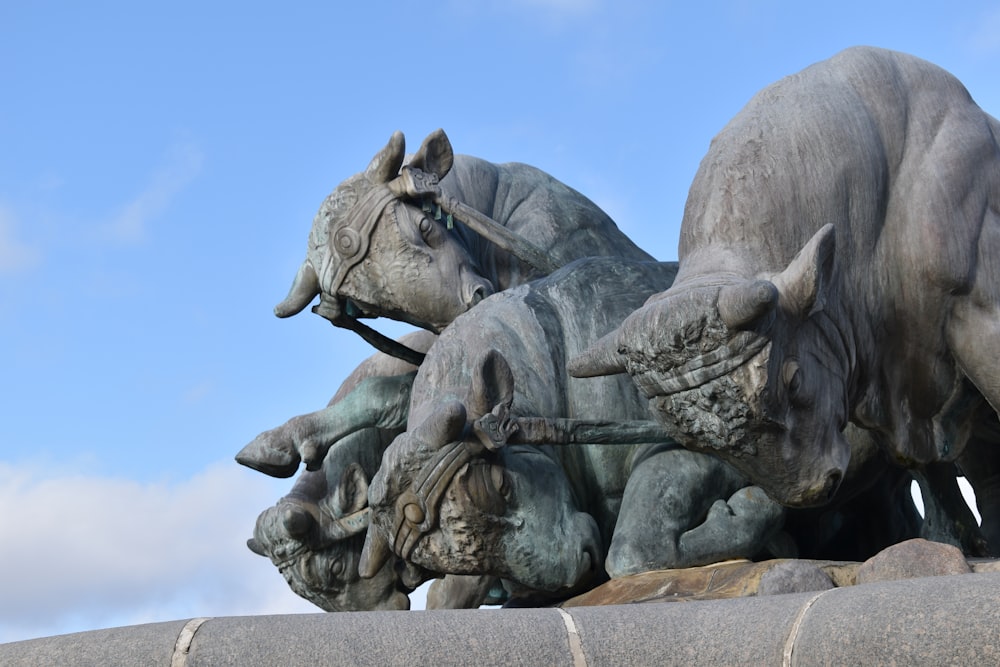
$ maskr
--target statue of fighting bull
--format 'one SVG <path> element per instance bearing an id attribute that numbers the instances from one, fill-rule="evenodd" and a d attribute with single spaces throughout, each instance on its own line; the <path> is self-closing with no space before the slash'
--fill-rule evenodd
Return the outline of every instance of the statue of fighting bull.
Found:
<path id="1" fill-rule="evenodd" d="M 419 149 L 404 166 L 404 136 L 397 131 L 364 171 L 344 181 L 326 198 L 314 220 L 306 255 L 287 297 L 274 308 L 278 317 L 294 316 L 320 295 L 314 311 L 338 326 L 356 331 L 385 353 L 418 366 L 424 354 L 388 339 L 358 321 L 358 317 L 387 316 L 436 333 L 487 295 L 525 283 L 573 260 L 593 256 L 611 256 L 650 262 L 653 258 L 636 246 L 601 209 L 583 195 L 536 168 L 519 163 L 495 164 L 471 156 L 455 155 L 446 134 L 439 129 L 427 137 Z M 332 439 L 321 433 L 309 434 L 304 429 L 318 420 L 299 419 L 293 427 L 252 442 L 236 457 L 243 464 L 275 477 L 293 476 L 302 460 L 311 471 L 319 468 Z M 393 415 L 406 406 L 386 408 Z"/>
<path id="2" fill-rule="evenodd" d="M 965 88 L 952 75 L 918 58 L 874 48 L 852 48 L 765 88 L 716 136 L 691 185 L 681 229 L 678 276 L 671 288 L 652 298 L 570 367 L 578 378 L 628 371 L 668 430 L 683 446 L 723 457 L 784 505 L 807 506 L 827 503 L 837 491 L 850 461 L 850 447 L 842 433 L 848 421 L 873 432 L 895 460 L 930 478 L 946 463 L 973 452 L 986 464 L 964 466 L 980 502 L 984 532 L 996 549 L 1000 544 L 997 410 L 1000 402 L 1000 124 L 974 104 Z M 979 550 L 975 524 L 955 493 L 953 471 L 921 485 L 951 496 L 955 538 L 968 550 Z"/>
<path id="3" fill-rule="evenodd" d="M 340 443 L 328 457 L 324 455 L 320 469 L 303 471 L 288 494 L 259 515 L 249 549 L 271 559 L 294 592 L 328 611 L 409 609 L 408 594 L 416 585 L 412 571 L 397 571 L 393 561 L 369 579 L 362 582 L 357 575 L 357 563 L 369 521 L 367 489 L 387 446 L 405 427 L 410 390 L 416 368 L 404 361 L 379 353 L 362 362 L 346 379 L 324 410 L 295 417 L 278 428 L 262 433 L 236 457 L 241 462 L 249 461 L 266 473 L 270 462 L 280 461 L 279 474 L 288 469 L 284 455 L 294 443 L 312 460 L 312 450 L 326 443 Z M 429 349 L 436 336 L 420 330 L 402 339 L 408 347 L 423 352 Z"/>
<path id="4" fill-rule="evenodd" d="M 360 324 L 356 318 L 386 316 L 438 333 L 454 319 L 488 295 L 541 276 L 576 259 L 589 256 L 611 256 L 642 260 L 653 260 L 618 229 L 614 222 L 586 197 L 539 170 L 520 163 L 496 164 L 468 156 L 455 156 L 446 134 L 440 129 L 430 135 L 404 166 L 404 136 L 397 131 L 364 171 L 342 182 L 321 206 L 312 226 L 306 257 L 285 300 L 274 309 L 279 318 L 297 314 L 320 295 L 320 304 L 313 310 L 337 325 L 355 330 L 385 352 L 419 362 L 419 355 L 412 356 Z"/>
<path id="5" fill-rule="evenodd" d="M 560 596 L 611 576 L 666 567 L 681 567 L 756 555 L 782 526 L 782 509 L 717 458 L 680 449 L 649 419 L 645 402 L 627 379 L 618 376 L 593 382 L 574 380 L 566 373 L 566 360 L 673 279 L 676 265 L 595 258 L 580 260 L 538 281 L 494 295 L 454 321 L 430 350 L 413 384 L 408 430 L 391 444 L 369 489 L 372 517 L 361 565 L 363 576 L 375 575 L 392 555 L 435 574 L 497 575 L 513 597 Z"/>
<path id="6" fill-rule="evenodd" d="M 260 516 L 250 548 L 273 559 L 295 591 L 326 609 L 393 608 L 401 602 L 395 591 L 412 589 L 412 581 L 389 585 L 383 576 L 359 583 L 353 563 L 361 546 L 341 529 L 344 497 L 355 498 L 359 477 L 367 484 L 387 443 L 405 427 L 411 363 L 419 363 L 434 336 L 417 334 L 420 342 L 399 346 L 357 322 L 357 315 L 390 315 L 435 332 L 491 292 L 514 286 L 579 257 L 607 255 L 649 260 L 594 203 L 546 174 L 524 164 L 494 164 L 467 156 L 455 156 L 442 130 L 431 134 L 404 168 L 404 138 L 397 132 L 365 170 L 338 186 L 322 205 L 311 232 L 308 254 L 286 299 L 274 309 L 282 318 L 300 311 L 319 293 L 322 299 L 314 310 L 336 324 L 359 332 L 379 348 L 406 361 L 394 362 L 378 354 L 350 376 L 326 409 L 298 417 L 257 437 L 236 456 L 239 462 L 275 477 L 291 476 L 303 460 L 307 467 L 290 494 Z M 437 606 L 474 605 L 489 598 L 489 581 L 450 577 L 432 590 L 428 600 Z M 325 456 L 334 443 L 344 444 L 333 457 Z M 366 522 L 368 513 L 359 511 L 355 519 Z"/>

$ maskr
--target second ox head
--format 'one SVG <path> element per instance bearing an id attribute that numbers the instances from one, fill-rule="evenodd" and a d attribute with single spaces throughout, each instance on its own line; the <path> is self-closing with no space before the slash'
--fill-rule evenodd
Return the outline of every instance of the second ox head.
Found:
<path id="1" fill-rule="evenodd" d="M 840 486 L 850 459 L 850 446 L 842 433 L 848 418 L 848 367 L 851 354 L 830 315 L 823 307 L 833 268 L 834 230 L 830 224 L 815 234 L 784 271 L 766 280 L 705 279 L 678 285 L 651 300 L 569 365 L 572 374 L 581 378 L 627 371 L 650 400 L 650 406 L 673 437 L 689 449 L 715 454 L 735 467 L 778 502 L 790 506 L 825 505 Z"/>
<path id="2" fill-rule="evenodd" d="M 425 417 L 416 428 L 397 437 L 384 456 L 382 466 L 373 479 L 369 496 L 373 513 L 360 568 L 363 576 L 377 574 L 385 560 L 395 555 L 426 570 L 442 574 L 493 575 L 502 579 L 512 596 L 538 595 L 561 596 L 588 582 L 600 571 L 603 560 L 601 540 L 595 519 L 577 509 L 563 467 L 537 447 L 510 445 L 496 446 L 495 434 L 505 432 L 507 411 L 513 401 L 513 381 L 510 369 L 501 354 L 490 350 L 473 371 L 473 386 L 465 403 L 455 400 L 422 407 Z"/>
<path id="3" fill-rule="evenodd" d="M 247 542 L 249 548 L 259 555 L 270 558 L 294 592 L 327 611 L 403 610 L 409 609 L 408 590 L 416 587 L 421 581 L 404 582 L 390 561 L 373 576 L 363 580 L 358 574 L 358 565 L 369 520 L 367 505 L 367 478 L 355 462 L 345 467 L 338 484 L 331 491 L 323 480 L 325 472 L 305 472 L 296 485 L 296 490 L 259 515 L 252 538 Z"/>
<path id="4" fill-rule="evenodd" d="M 364 171 L 342 182 L 326 199 L 315 217 L 306 256 L 287 297 L 274 310 L 279 317 L 294 316 L 320 295 L 324 311 L 388 317 L 439 333 L 454 319 L 494 291 L 493 285 L 482 274 L 461 239 L 430 211 L 426 203 L 408 196 L 404 180 L 399 175 L 404 159 L 405 142 L 402 133 L 397 131 Z M 441 180 L 451 170 L 454 157 L 447 136 L 440 130 L 429 135 L 408 164 Z"/>

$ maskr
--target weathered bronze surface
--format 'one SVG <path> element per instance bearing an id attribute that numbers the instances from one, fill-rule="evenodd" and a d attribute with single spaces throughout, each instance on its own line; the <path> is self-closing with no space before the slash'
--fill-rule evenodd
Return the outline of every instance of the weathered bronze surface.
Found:
<path id="1" fill-rule="evenodd" d="M 1000 406 L 1000 273 L 991 258 L 1000 254 L 1000 123 L 981 111 L 954 77 L 922 60 L 878 49 L 856 47 L 759 92 L 714 140 L 691 188 L 682 226 L 679 263 L 656 263 L 585 196 L 532 167 L 454 155 L 444 131 L 433 132 L 409 158 L 400 133 L 324 201 L 312 225 L 305 259 L 277 316 L 311 311 L 362 336 L 380 351 L 357 368 L 326 409 L 294 418 L 248 443 L 236 460 L 266 474 L 288 478 L 304 467 L 290 493 L 261 515 L 248 546 L 274 562 L 296 592 L 328 610 L 407 608 L 412 589 L 433 578 L 429 606 L 587 604 L 762 595 L 888 578 L 914 552 L 929 570 L 966 567 L 964 557 L 1000 548 L 1000 426 L 992 406 Z M 423 329 L 392 342 L 358 319 L 388 316 Z M 957 490 L 959 471 L 972 480 L 985 517 L 981 532 Z M 911 472 L 922 488 L 927 516 L 922 522 L 909 498 Z M 959 546 L 952 554 L 906 540 L 922 535 Z"/>

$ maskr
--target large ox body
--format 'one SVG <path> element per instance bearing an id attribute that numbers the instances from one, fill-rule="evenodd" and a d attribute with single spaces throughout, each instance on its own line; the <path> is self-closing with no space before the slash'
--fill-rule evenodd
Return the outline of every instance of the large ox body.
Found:
<path id="1" fill-rule="evenodd" d="M 982 403 L 1000 409 L 1000 123 L 982 111 L 954 76 L 918 58 L 874 48 L 852 48 L 765 88 L 716 136 L 692 183 L 682 223 L 677 280 L 572 365 L 580 376 L 627 371 L 650 398 L 665 424 L 686 447 L 711 450 L 726 459 L 784 504 L 822 504 L 837 490 L 851 452 L 841 433 L 848 421 L 876 432 L 896 460 L 914 468 L 957 458 L 970 442 L 977 449 L 997 416 Z M 984 528 L 997 539 L 996 516 L 984 506 Z M 981 479 L 976 492 L 987 506 L 994 490 Z"/>

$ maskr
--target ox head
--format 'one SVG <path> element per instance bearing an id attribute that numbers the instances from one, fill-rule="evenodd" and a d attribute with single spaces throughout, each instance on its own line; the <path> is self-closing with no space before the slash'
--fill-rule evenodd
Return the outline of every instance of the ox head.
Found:
<path id="1" fill-rule="evenodd" d="M 577 510 L 565 473 L 555 461 L 535 447 L 500 445 L 509 423 L 506 418 L 513 399 L 513 377 L 505 359 L 492 349 L 473 372 L 473 386 L 465 403 L 453 400 L 425 407 L 426 417 L 416 428 L 397 437 L 384 456 L 382 466 L 373 478 L 369 497 L 373 514 L 361 566 L 362 576 L 375 575 L 392 553 L 429 571 L 446 574 L 484 574 L 500 577 L 515 596 L 534 592 L 563 594 L 590 580 L 602 563 L 600 535 L 594 518 Z"/>
<path id="2" fill-rule="evenodd" d="M 266 510 L 258 517 L 253 536 L 247 543 L 251 550 L 272 560 L 294 592 L 327 611 L 404 610 L 409 608 L 409 597 L 398 588 L 399 579 L 392 563 L 388 563 L 368 579 L 361 579 L 358 573 L 358 563 L 364 542 L 364 535 L 369 523 L 366 494 L 368 485 L 365 475 L 357 464 L 350 464 L 344 471 L 339 485 L 333 493 L 317 500 L 313 495 L 321 495 L 326 489 L 305 497 L 291 494 L 280 500 L 277 505 Z M 324 473 L 304 473 L 318 480 Z"/>
<path id="3" fill-rule="evenodd" d="M 830 499 L 843 479 L 850 457 L 850 446 L 841 433 L 847 422 L 847 369 L 849 353 L 824 309 L 824 292 L 833 268 L 834 228 L 827 224 L 804 247 L 785 270 L 767 280 L 750 280 L 735 283 L 712 280 L 688 281 L 654 297 L 570 365 L 570 373 L 580 378 L 628 371 L 670 434 L 687 448 L 716 454 L 738 469 L 780 503 L 791 506 L 822 505 Z"/>
<path id="4" fill-rule="evenodd" d="M 464 245 L 443 221 L 436 220 L 413 190 L 412 182 L 399 175 L 404 159 L 404 137 L 397 131 L 364 171 L 342 182 L 321 205 L 313 223 L 306 257 L 285 300 L 275 307 L 276 316 L 285 317 L 298 313 L 320 295 L 319 313 L 336 322 L 341 314 L 389 317 L 437 332 L 494 290 L 490 281 L 483 277 Z M 453 151 L 445 133 L 439 130 L 429 135 L 408 165 L 442 180 L 453 165 Z"/>

